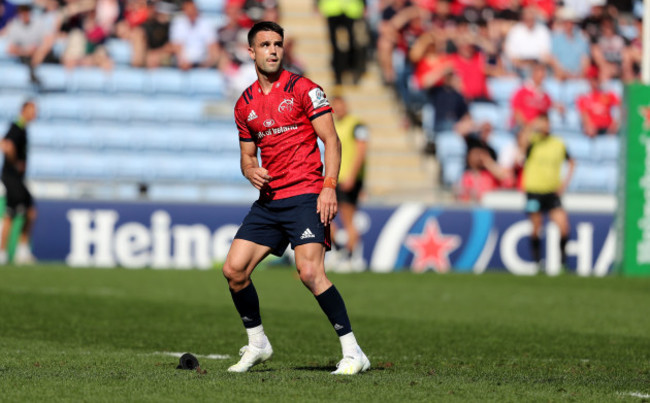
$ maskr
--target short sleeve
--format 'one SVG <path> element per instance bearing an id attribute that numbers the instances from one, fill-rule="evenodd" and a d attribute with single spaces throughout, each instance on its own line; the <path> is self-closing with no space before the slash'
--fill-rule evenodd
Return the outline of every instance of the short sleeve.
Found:
<path id="1" fill-rule="evenodd" d="M 354 129 L 354 132 L 353 132 L 355 140 L 360 141 L 368 141 L 369 137 L 369 131 L 367 126 L 363 124 L 357 124 Z"/>
<path id="2" fill-rule="evenodd" d="M 323 89 L 319 86 L 304 77 L 298 81 L 304 81 L 300 87 L 300 98 L 303 109 L 310 121 L 326 113 L 330 113 L 332 109 Z"/>
<path id="3" fill-rule="evenodd" d="M 246 119 L 243 115 L 244 109 L 237 105 L 235 109 L 234 115 L 239 135 L 239 140 L 245 142 L 252 142 L 253 140 L 248 127 L 246 123 Z"/>

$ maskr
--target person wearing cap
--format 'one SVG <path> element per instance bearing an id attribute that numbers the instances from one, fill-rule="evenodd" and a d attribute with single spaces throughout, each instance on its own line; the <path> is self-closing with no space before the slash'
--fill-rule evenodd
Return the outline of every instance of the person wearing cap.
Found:
<path id="1" fill-rule="evenodd" d="M 601 88 L 601 83 L 598 70 L 593 66 L 587 73 L 591 89 L 589 93 L 582 95 L 577 99 L 576 104 L 581 117 L 583 131 L 587 136 L 592 137 L 603 134 L 616 134 L 619 129 L 619 121 L 612 114 L 613 109 L 620 106 L 621 100 L 614 92 L 606 91 Z"/>
<path id="2" fill-rule="evenodd" d="M 590 52 L 588 40 L 582 32 L 576 25 L 576 16 L 572 9 L 564 7 L 557 11 L 556 15 L 557 27 L 552 35 L 551 52 L 552 50 L 551 64 L 555 77 L 560 80 L 580 78 L 589 66 L 590 60 Z"/>

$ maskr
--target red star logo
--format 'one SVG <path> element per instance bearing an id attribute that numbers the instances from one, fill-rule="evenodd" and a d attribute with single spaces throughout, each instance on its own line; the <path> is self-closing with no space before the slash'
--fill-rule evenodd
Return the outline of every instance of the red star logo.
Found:
<path id="1" fill-rule="evenodd" d="M 418 235 L 409 235 L 406 240 L 406 246 L 414 253 L 414 258 L 411 266 L 415 272 L 423 272 L 430 268 L 440 273 L 444 273 L 448 272 L 450 267 L 449 254 L 457 248 L 461 242 L 460 237 L 455 235 L 450 235 L 446 236 L 441 233 L 437 220 L 429 218 L 422 233 Z"/>
<path id="2" fill-rule="evenodd" d="M 643 125 L 644 129 L 649 130 L 650 130 L 650 106 L 641 106 L 638 108 L 638 112 L 643 119 Z"/>

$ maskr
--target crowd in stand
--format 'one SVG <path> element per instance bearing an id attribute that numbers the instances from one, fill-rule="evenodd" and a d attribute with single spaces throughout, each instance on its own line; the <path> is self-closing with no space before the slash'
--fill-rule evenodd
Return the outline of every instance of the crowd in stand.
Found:
<path id="1" fill-rule="evenodd" d="M 395 87 L 413 119 L 419 119 L 421 110 L 434 110 L 432 123 L 425 126 L 428 141 L 427 150 L 435 152 L 435 133 L 454 131 L 467 141 L 467 168 L 460 185 L 460 198 L 476 200 L 472 192 L 499 187 L 516 187 L 517 175 L 524 157 L 517 147 L 518 136 L 528 130 L 536 117 L 554 112 L 562 116 L 571 108 L 576 108 L 580 116 L 581 131 L 589 137 L 618 133 L 619 123 L 615 109 L 621 101 L 616 93 L 607 90 L 603 84 L 616 80 L 630 82 L 639 79 L 641 58 L 641 1 L 629 0 L 394 0 L 385 2 L 378 25 L 377 56 L 385 82 Z M 495 103 L 488 84 L 489 77 L 519 79 L 521 84 L 509 101 L 511 119 L 508 125 L 513 135 L 512 147 L 506 147 L 498 156 L 487 141 L 493 128 L 487 123 L 471 121 L 470 112 L 473 103 L 486 102 Z M 584 80 L 589 82 L 590 92 L 577 96 L 568 106 L 551 97 L 543 84 L 549 79 L 561 86 L 566 82 Z"/>
<path id="2" fill-rule="evenodd" d="M 225 0 L 222 12 L 209 16 L 202 14 L 197 4 L 190 0 L 0 0 L 0 35 L 7 44 L 6 52 L 18 58 L 32 69 L 44 62 L 60 63 L 71 69 L 80 66 L 95 66 L 110 70 L 114 64 L 110 53 L 105 45 L 111 38 L 129 42 L 131 49 L 131 66 L 154 68 L 162 66 L 177 67 L 183 70 L 194 68 L 217 68 L 225 73 L 235 73 L 240 65 L 250 62 L 247 52 L 247 31 L 257 20 L 278 20 L 278 6 L 276 0 Z M 300 67 L 288 56 L 293 65 L 287 67 L 300 71 Z"/>

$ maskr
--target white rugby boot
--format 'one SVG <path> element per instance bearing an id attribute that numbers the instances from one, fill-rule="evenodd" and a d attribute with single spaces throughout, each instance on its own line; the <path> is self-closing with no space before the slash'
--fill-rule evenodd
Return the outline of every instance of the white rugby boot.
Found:
<path id="1" fill-rule="evenodd" d="M 247 372 L 251 367 L 264 362 L 270 359 L 273 353 L 272 347 L 268 339 L 265 347 L 260 349 L 251 345 L 243 346 L 240 350 L 239 354 L 241 357 L 237 363 L 229 367 L 227 371 L 239 373 Z"/>
<path id="2" fill-rule="evenodd" d="M 369 360 L 360 348 L 358 348 L 358 354 L 354 356 L 345 356 L 337 365 L 337 369 L 331 373 L 337 375 L 354 375 L 368 370 L 371 365 Z"/>

